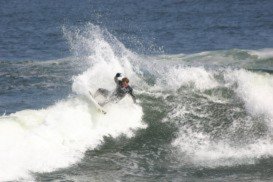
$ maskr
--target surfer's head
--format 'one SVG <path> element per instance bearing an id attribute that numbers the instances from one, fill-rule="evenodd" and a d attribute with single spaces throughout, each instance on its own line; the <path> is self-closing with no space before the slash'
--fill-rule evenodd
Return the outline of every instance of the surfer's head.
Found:
<path id="1" fill-rule="evenodd" d="M 122 85 L 123 87 L 127 87 L 129 83 L 129 79 L 126 77 L 125 76 L 122 80 Z"/>

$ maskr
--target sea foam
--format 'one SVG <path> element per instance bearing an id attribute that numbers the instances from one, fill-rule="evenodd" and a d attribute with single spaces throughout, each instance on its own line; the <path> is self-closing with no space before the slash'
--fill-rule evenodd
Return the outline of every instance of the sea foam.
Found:
<path id="1" fill-rule="evenodd" d="M 121 43 L 117 41 L 108 33 L 93 25 L 89 25 L 83 28 L 83 32 L 64 30 L 64 34 L 70 42 L 72 51 L 74 51 L 76 56 L 84 56 L 89 66 L 83 73 L 74 76 L 72 87 L 73 95 L 44 109 L 19 111 L 11 114 L 0 117 L 0 181 L 17 180 L 33 180 L 31 173 L 39 173 L 50 172 L 57 169 L 67 167 L 80 161 L 83 157 L 86 150 L 93 149 L 103 142 L 103 136 L 110 136 L 115 137 L 121 134 L 131 137 L 134 129 L 146 127 L 142 122 L 142 107 L 133 103 L 131 98 L 126 97 L 120 103 L 111 103 L 105 106 L 106 115 L 98 113 L 90 103 L 88 97 L 88 91 L 94 92 L 100 87 L 105 88 L 110 90 L 115 88 L 115 84 L 113 78 L 116 72 L 121 72 L 133 79 L 134 73 L 130 61 L 133 56 Z"/>

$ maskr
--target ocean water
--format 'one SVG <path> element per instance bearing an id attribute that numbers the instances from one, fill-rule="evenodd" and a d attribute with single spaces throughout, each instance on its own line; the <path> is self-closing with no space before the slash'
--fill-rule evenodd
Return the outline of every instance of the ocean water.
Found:
<path id="1" fill-rule="evenodd" d="M 273 181 L 273 20 L 273 1 L 235 0 L 229 1 L 217 0 L 124 1 L 114 1 L 72 0 L 66 1 L 0 0 L 0 175 L 0 181 L 190 181 Z M 105 106 L 106 115 L 98 114 L 88 99 L 88 91 L 95 92 L 98 88 L 115 89 L 113 78 L 117 72 L 121 72 L 129 78 L 139 103 L 134 105 L 131 98 L 127 97 L 117 103 L 111 103 Z"/>

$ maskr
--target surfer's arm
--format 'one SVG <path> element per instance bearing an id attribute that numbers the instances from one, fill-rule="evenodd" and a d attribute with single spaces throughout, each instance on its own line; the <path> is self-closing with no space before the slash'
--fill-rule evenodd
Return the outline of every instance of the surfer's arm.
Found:
<path id="1" fill-rule="evenodd" d="M 118 84 L 119 80 L 118 81 L 118 77 L 115 76 L 114 79 L 115 83 Z"/>
<path id="2" fill-rule="evenodd" d="M 119 82 L 118 77 L 122 76 L 121 75 L 121 73 L 117 73 L 114 78 L 115 83 L 118 85 L 120 84 L 120 80 Z"/>

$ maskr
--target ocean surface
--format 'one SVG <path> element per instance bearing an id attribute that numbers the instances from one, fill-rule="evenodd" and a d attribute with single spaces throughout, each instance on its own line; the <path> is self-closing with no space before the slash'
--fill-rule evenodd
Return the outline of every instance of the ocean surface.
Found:
<path id="1" fill-rule="evenodd" d="M 273 181 L 273 0 L 267 0 L 154 0 L 144 1 L 122 0 L 79 0 L 0 0 L 0 181 L 74 181 L 78 182 L 95 181 L 198 181 L 206 182 L 219 181 L 223 182 L 236 181 Z M 117 103 L 110 103 L 105 106 L 106 115 L 98 113 L 89 100 L 88 90 L 94 93 L 98 88 L 115 90 L 114 75 L 119 71 L 128 77 L 139 104 L 134 104 L 131 98 L 127 97 Z"/>

